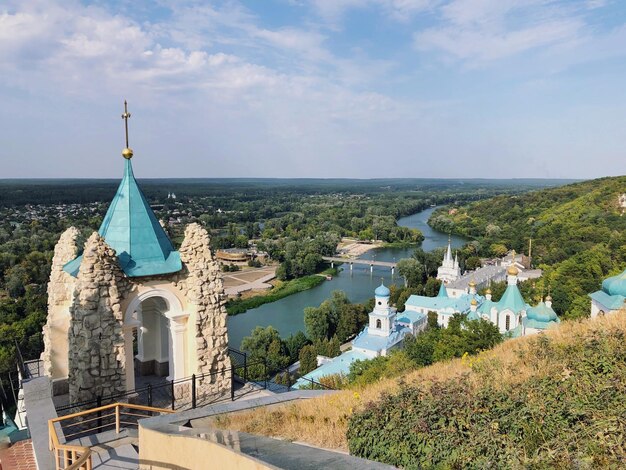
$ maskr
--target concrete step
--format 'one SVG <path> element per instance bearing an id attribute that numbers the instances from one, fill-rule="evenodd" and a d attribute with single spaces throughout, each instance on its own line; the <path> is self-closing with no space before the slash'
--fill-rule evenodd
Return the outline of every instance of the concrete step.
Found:
<path id="1" fill-rule="evenodd" d="M 135 470 L 139 468 L 139 457 L 137 447 L 129 443 L 106 449 L 103 447 L 97 452 L 92 452 L 92 464 L 94 470 L 118 470 L 122 469 Z"/>
<path id="2" fill-rule="evenodd" d="M 135 429 L 122 429 L 119 434 L 112 430 L 74 440 L 67 444 L 78 445 L 91 448 L 92 453 L 92 464 L 94 470 L 103 470 L 138 469 L 138 431 Z"/>
<path id="3" fill-rule="evenodd" d="M 121 429 L 118 435 L 115 430 L 111 430 L 73 440 L 66 443 L 72 445 L 76 445 L 90 448 L 95 446 L 106 445 L 112 446 L 116 442 L 128 438 L 136 440 L 138 439 L 138 429 L 127 428 Z"/>

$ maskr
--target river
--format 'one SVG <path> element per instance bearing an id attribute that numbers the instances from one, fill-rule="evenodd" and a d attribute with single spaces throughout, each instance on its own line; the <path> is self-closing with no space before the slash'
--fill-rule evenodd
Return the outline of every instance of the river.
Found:
<path id="1" fill-rule="evenodd" d="M 240 348 L 241 340 L 257 326 L 265 327 L 271 325 L 275 327 L 284 338 L 300 330 L 304 331 L 303 309 L 310 306 L 318 306 L 329 297 L 334 290 L 343 290 L 352 302 L 363 302 L 372 297 L 374 290 L 384 277 L 386 285 L 403 283 L 403 279 L 397 275 L 393 276 L 388 268 L 374 267 L 374 271 L 370 274 L 370 267 L 363 265 L 355 265 L 351 274 L 347 265 L 343 265 L 336 276 L 330 281 L 326 281 L 316 287 L 284 298 L 278 301 L 266 304 L 238 315 L 228 317 L 228 334 L 231 347 Z M 399 219 L 397 225 L 419 229 L 425 236 L 422 247 L 426 252 L 447 245 L 448 235 L 437 231 L 428 226 L 427 221 L 435 208 L 430 208 L 421 212 Z M 377 248 L 364 254 L 360 258 L 394 262 L 400 259 L 411 257 L 415 248 Z M 453 248 L 462 246 L 467 240 L 453 235 L 451 239 Z"/>

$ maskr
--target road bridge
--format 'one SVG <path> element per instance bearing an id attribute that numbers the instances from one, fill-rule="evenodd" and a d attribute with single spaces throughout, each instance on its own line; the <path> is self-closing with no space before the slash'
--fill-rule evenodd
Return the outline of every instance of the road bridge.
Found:
<path id="1" fill-rule="evenodd" d="M 386 267 L 391 269 L 392 274 L 395 273 L 397 263 L 393 262 L 371 260 L 365 259 L 333 257 L 323 257 L 324 260 L 330 262 L 332 267 L 334 268 L 334 263 L 345 263 L 350 265 L 350 270 L 352 270 L 354 264 L 366 265 L 370 266 L 370 271 L 373 271 L 374 266 Z"/>

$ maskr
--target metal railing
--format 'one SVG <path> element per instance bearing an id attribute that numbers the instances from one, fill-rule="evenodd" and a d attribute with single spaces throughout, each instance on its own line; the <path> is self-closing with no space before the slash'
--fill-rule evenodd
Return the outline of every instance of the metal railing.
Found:
<path id="1" fill-rule="evenodd" d="M 43 371 L 43 362 L 41 359 L 37 359 L 25 360 L 22 353 L 21 349 L 17 340 L 15 340 L 16 359 L 18 372 L 20 376 L 20 383 L 41 376 Z"/>
<path id="2" fill-rule="evenodd" d="M 247 362 L 240 366 L 236 365 L 219 371 L 193 375 L 189 377 L 152 384 L 125 392 L 104 396 L 98 396 L 91 400 L 76 402 L 56 407 L 57 414 L 60 416 L 82 410 L 118 402 L 126 402 L 148 406 L 156 406 L 162 408 L 168 408 L 174 411 L 181 411 L 187 409 L 193 409 L 230 397 L 234 401 L 238 396 L 238 386 L 241 382 L 241 378 L 246 376 L 248 367 L 261 367 L 263 377 L 267 375 L 266 364 L 262 361 Z M 230 382 L 230 390 L 226 389 L 211 393 L 204 391 L 203 382 L 208 381 L 212 383 L 216 381 L 217 376 L 225 376 Z M 261 387 L 266 388 L 265 382 L 261 381 Z"/>
<path id="3" fill-rule="evenodd" d="M 136 426 L 139 419 L 151 416 L 155 413 L 173 413 L 172 410 L 125 403 L 115 403 L 104 406 L 48 420 L 49 448 L 54 454 L 56 470 L 92 470 L 91 449 L 85 446 L 66 444 L 61 444 L 58 435 L 56 425 L 66 429 L 79 427 L 79 431 L 63 435 L 66 442 L 69 438 L 78 439 L 83 435 L 102 432 L 107 428 L 114 427 L 116 434 L 120 433 L 122 427 Z M 89 429 L 84 429 L 87 423 Z M 77 421 L 67 423 L 72 420 Z"/>

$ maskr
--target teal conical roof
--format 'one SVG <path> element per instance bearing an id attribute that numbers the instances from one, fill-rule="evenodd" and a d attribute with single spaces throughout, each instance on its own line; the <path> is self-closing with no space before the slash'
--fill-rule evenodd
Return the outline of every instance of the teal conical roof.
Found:
<path id="1" fill-rule="evenodd" d="M 130 277 L 147 276 L 172 273 L 183 269 L 179 253 L 174 248 L 170 240 L 154 214 L 138 185 L 134 176 L 130 159 L 126 159 L 123 178 L 100 227 L 99 232 L 109 246 L 115 250 L 122 270 Z M 64 270 L 75 276 L 77 275 L 81 257 L 64 265 Z"/>
<path id="2" fill-rule="evenodd" d="M 437 298 L 448 298 L 447 290 L 443 282 L 440 284 L 440 288 L 438 293 Z"/>
<path id="3" fill-rule="evenodd" d="M 503 311 L 508 309 L 515 313 L 519 313 L 519 312 L 528 308 L 528 306 L 524 300 L 517 286 L 518 285 L 509 285 L 505 291 L 501 299 L 496 305 L 498 311 Z"/>

